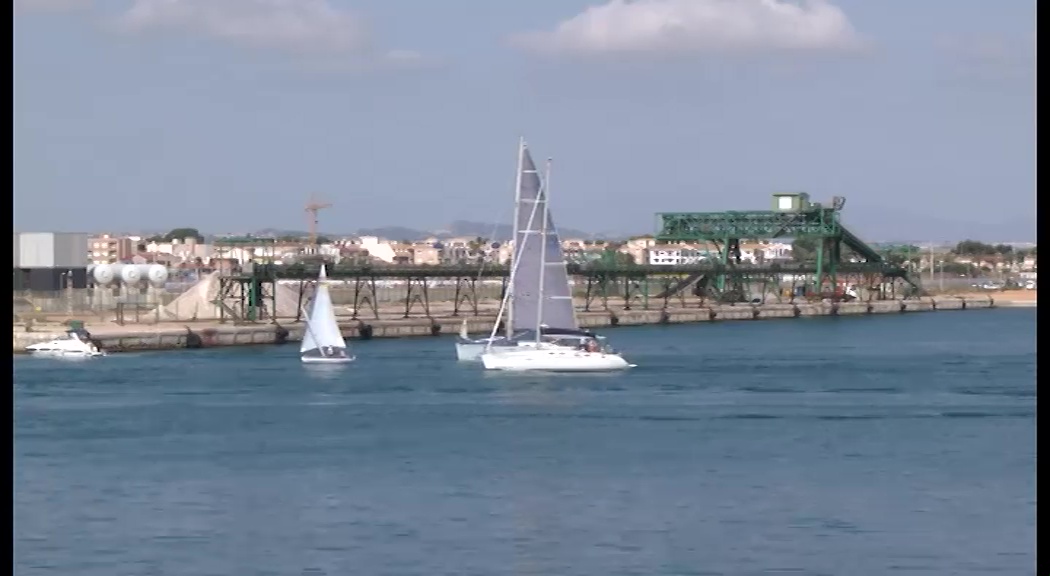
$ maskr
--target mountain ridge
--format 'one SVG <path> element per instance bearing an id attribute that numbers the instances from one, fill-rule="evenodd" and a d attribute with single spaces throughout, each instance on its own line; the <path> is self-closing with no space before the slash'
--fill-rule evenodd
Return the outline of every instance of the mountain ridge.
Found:
<path id="1" fill-rule="evenodd" d="M 510 224 L 497 224 L 458 220 L 441 229 L 435 230 L 422 230 L 401 226 L 383 226 L 371 228 L 362 228 L 352 232 L 318 232 L 318 236 L 332 238 L 374 236 L 387 240 L 416 242 L 432 238 L 442 240 L 458 237 L 481 237 L 491 241 L 502 241 L 509 240 L 514 230 Z M 308 231 L 267 228 L 250 233 L 250 235 L 264 237 L 309 237 Z M 558 228 L 559 235 L 563 238 L 594 238 L 595 234 L 573 228 Z M 602 239 L 619 239 L 620 235 L 612 237 Z"/>

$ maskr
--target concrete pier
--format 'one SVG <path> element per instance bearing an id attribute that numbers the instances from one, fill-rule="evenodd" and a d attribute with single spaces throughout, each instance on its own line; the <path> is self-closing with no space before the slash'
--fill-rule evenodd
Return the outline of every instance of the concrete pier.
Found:
<path id="1" fill-rule="evenodd" d="M 999 306 L 991 297 L 938 297 L 909 300 L 858 302 L 825 302 L 757 305 L 741 304 L 659 310 L 626 310 L 579 313 L 580 325 L 585 328 L 798 318 L 829 316 L 850 316 L 986 309 Z M 203 348 L 226 346 L 276 344 L 301 341 L 304 329 L 303 323 L 291 323 L 235 325 L 210 323 L 181 323 L 146 325 L 88 325 L 87 329 L 106 351 L 114 352 Z M 491 330 L 495 315 L 371 320 L 339 319 L 344 337 L 354 339 L 419 337 L 457 334 L 464 319 L 471 334 L 484 334 Z M 24 353 L 27 346 L 62 336 L 64 326 L 35 326 L 31 332 L 20 326 L 14 326 L 14 353 Z"/>

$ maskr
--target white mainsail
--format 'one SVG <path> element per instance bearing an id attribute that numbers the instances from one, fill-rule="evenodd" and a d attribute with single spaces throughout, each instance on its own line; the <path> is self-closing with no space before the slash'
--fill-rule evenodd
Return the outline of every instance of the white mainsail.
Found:
<path id="1" fill-rule="evenodd" d="M 326 278 L 326 269 L 322 264 L 311 309 L 306 326 L 300 349 L 301 357 L 304 362 L 334 362 L 351 360 L 347 352 L 347 346 L 342 336 L 336 320 L 335 314 L 327 287 L 324 282 Z"/>

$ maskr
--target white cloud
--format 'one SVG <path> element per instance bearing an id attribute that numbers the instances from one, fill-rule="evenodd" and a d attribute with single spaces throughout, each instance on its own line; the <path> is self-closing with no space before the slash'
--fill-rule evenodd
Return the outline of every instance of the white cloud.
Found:
<path id="1" fill-rule="evenodd" d="M 144 31 L 152 29 L 177 29 L 205 34 L 227 41 L 297 53 L 336 54 L 358 52 L 367 48 L 368 36 L 364 22 L 357 15 L 335 8 L 326 0 L 135 0 L 130 9 L 119 17 L 118 24 L 128 31 Z"/>
<path id="2" fill-rule="evenodd" d="M 92 0 L 14 0 L 14 7 L 16 11 L 27 11 L 31 10 L 44 11 L 69 11 L 89 8 L 92 4 Z"/>
<path id="3" fill-rule="evenodd" d="M 590 7 L 581 13 L 558 24 L 553 31 L 528 32 L 511 39 L 520 46 L 538 52 L 598 54 L 605 53 L 662 53 L 720 51 L 743 52 L 797 50 L 852 50 L 863 44 L 844 12 L 825 0 L 802 0 L 798 3 L 779 0 L 611 0 L 603 5 Z"/>

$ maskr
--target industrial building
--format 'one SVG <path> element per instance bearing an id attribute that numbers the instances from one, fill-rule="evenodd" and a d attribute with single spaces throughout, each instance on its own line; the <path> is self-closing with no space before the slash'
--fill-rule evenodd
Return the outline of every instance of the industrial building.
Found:
<path id="1" fill-rule="evenodd" d="M 14 290 L 47 291 L 56 291 L 69 288 L 79 289 L 88 287 L 88 253 L 89 233 L 24 232 L 14 234 Z"/>

